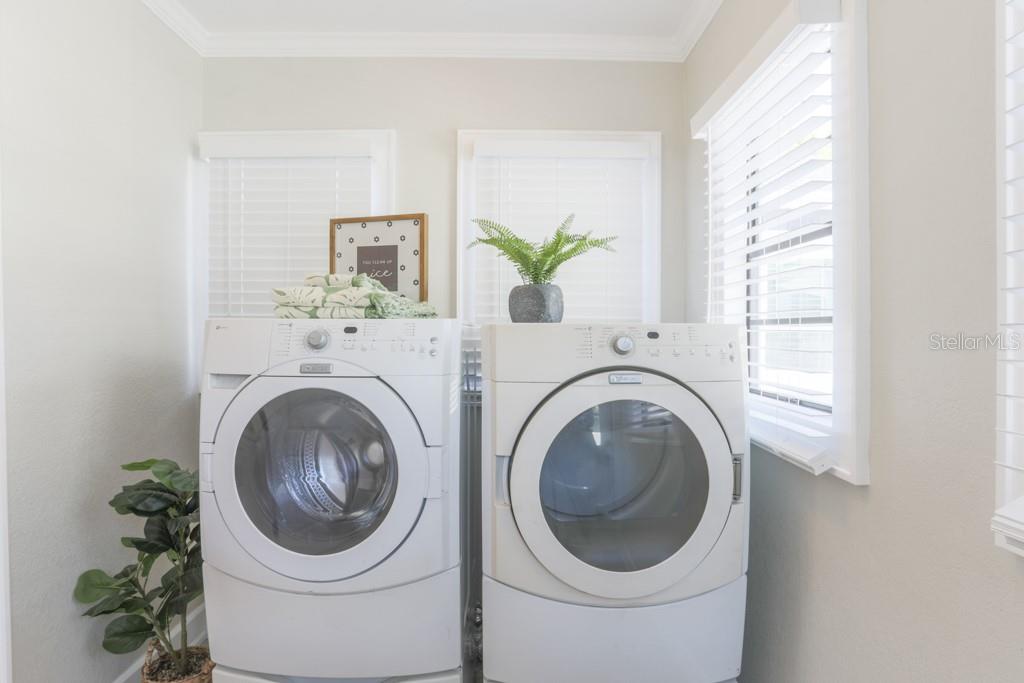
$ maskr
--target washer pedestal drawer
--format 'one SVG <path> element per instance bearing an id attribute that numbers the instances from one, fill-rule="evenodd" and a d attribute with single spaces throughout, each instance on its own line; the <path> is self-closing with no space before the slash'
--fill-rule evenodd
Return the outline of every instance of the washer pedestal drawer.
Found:
<path id="1" fill-rule="evenodd" d="M 420 581 L 383 590 L 341 595 L 323 595 L 277 591 L 234 579 L 206 562 L 204 569 L 206 616 L 212 658 L 218 665 L 242 671 L 296 678 L 301 683 L 302 677 L 382 680 L 456 670 L 461 666 L 460 571 L 459 566 Z"/>
<path id="2" fill-rule="evenodd" d="M 746 576 L 715 590 L 680 602 L 644 607 L 592 607 L 563 603 L 525 593 L 483 576 L 484 678 L 492 683 L 620 683 L 624 681 L 674 681 L 680 683 L 718 683 L 735 679 L 740 673 L 746 601 Z"/>
<path id="3" fill-rule="evenodd" d="M 461 669 L 437 674 L 430 674 L 423 676 L 391 678 L 383 679 L 376 678 L 346 679 L 301 678 L 260 675 L 230 669 L 218 666 L 213 671 L 213 683 L 463 683 L 463 673 Z"/>

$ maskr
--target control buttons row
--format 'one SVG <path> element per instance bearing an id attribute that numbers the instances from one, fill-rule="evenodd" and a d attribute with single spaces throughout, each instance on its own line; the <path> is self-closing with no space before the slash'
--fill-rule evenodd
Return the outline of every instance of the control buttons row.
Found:
<path id="1" fill-rule="evenodd" d="M 437 357 L 439 352 L 436 347 L 440 340 L 435 336 L 429 338 L 430 347 L 428 351 L 427 345 L 421 342 L 409 341 L 393 341 L 390 346 L 390 350 L 394 352 L 407 352 L 427 354 L 431 357 Z M 321 351 L 328 347 L 331 341 L 331 336 L 328 330 L 322 328 L 318 328 L 308 332 L 305 336 L 304 341 L 306 347 L 314 351 Z M 340 347 L 344 350 L 377 351 L 377 343 L 374 341 L 359 343 L 353 340 L 345 339 Z"/>

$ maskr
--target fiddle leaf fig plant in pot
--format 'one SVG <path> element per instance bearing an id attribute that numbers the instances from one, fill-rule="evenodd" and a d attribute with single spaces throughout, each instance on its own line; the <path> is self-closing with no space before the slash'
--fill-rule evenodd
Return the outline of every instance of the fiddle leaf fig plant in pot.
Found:
<path id="1" fill-rule="evenodd" d="M 561 322 L 564 311 L 564 303 L 562 291 L 553 281 L 560 266 L 569 260 L 595 249 L 613 250 L 610 245 L 616 236 L 593 238 L 591 232 L 581 233 L 571 233 L 575 215 L 571 213 L 556 230 L 554 234 L 539 244 L 522 238 L 507 227 L 491 220 L 479 219 L 473 220 L 484 234 L 468 246 L 488 245 L 497 249 L 513 264 L 524 283 L 513 288 L 509 295 L 509 311 L 512 322 Z"/>
<path id="2" fill-rule="evenodd" d="M 119 654 L 135 651 L 148 643 L 142 674 L 142 683 L 211 683 L 213 665 L 207 648 L 188 646 L 189 605 L 202 596 L 203 586 L 199 517 L 198 474 L 166 459 L 150 459 L 123 465 L 123 470 L 149 472 L 151 477 L 125 487 L 108 502 L 118 514 L 135 516 L 144 520 L 142 537 L 121 537 L 122 545 L 135 551 L 135 560 L 112 575 L 101 569 L 90 569 L 79 576 L 73 594 L 76 601 L 92 605 L 82 615 L 93 617 L 118 615 L 107 624 L 102 644 L 105 650 Z M 172 627 L 177 624 L 179 628 L 176 644 Z"/>

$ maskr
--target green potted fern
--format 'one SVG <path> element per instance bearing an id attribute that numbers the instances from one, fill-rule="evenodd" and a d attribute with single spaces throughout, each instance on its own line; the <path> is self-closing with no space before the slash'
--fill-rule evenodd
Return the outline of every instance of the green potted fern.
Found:
<path id="1" fill-rule="evenodd" d="M 509 311 L 512 322 L 561 322 L 564 311 L 564 303 L 562 291 L 553 281 L 560 266 L 566 262 L 594 249 L 614 250 L 609 246 L 616 236 L 596 238 L 589 232 L 580 234 L 571 232 L 575 214 L 570 214 L 549 238 L 538 244 L 527 240 L 514 233 L 511 229 L 494 221 L 479 218 L 473 221 L 484 234 L 468 246 L 488 245 L 495 248 L 512 263 L 523 280 L 523 284 L 513 288 L 509 295 Z"/>

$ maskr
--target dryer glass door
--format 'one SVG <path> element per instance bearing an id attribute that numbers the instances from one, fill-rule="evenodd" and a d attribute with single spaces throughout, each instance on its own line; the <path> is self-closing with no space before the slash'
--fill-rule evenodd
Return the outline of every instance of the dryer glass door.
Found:
<path id="1" fill-rule="evenodd" d="M 631 572 L 646 569 L 669 559 L 691 538 L 703 515 L 708 499 L 708 471 L 705 453 L 692 431 L 676 414 L 650 401 L 619 399 L 597 404 L 581 412 L 561 429 L 548 449 L 540 474 L 540 499 L 545 518 L 553 534 L 569 552 L 587 564 L 610 571 Z"/>
<path id="2" fill-rule="evenodd" d="M 536 409 L 519 436 L 511 459 L 510 495 L 517 526 L 531 551 L 555 576 L 581 591 L 608 598 L 634 598 L 656 593 L 679 581 L 703 561 L 723 531 L 732 505 L 733 477 L 732 454 L 723 430 L 711 410 L 686 387 L 651 373 L 635 373 L 636 384 L 616 384 L 604 371 L 557 390 Z"/>
<path id="3" fill-rule="evenodd" d="M 417 522 L 427 492 L 429 459 L 419 426 L 408 407 L 394 391 L 376 378 L 316 378 L 267 376 L 258 378 L 241 390 L 227 409 L 215 436 L 212 476 L 216 506 L 234 537 L 253 558 L 274 571 L 302 581 L 338 581 L 368 570 L 390 556 L 408 536 Z"/>

